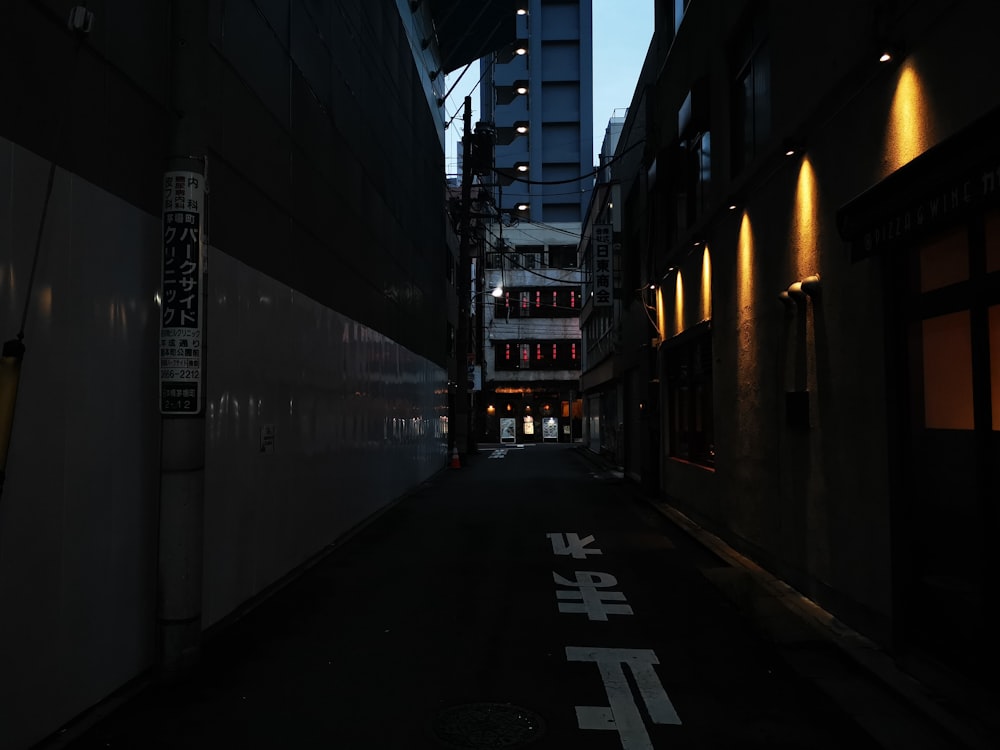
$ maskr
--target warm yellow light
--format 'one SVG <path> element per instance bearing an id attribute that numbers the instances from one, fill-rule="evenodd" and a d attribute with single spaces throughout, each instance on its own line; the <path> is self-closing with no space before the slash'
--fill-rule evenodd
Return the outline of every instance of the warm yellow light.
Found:
<path id="1" fill-rule="evenodd" d="M 754 297 L 755 291 L 755 254 L 753 230 L 749 216 L 744 212 L 739 233 L 737 249 L 737 324 L 739 332 L 739 341 L 740 369 L 756 368 L 756 328 L 754 318 L 756 309 Z"/>
<path id="2" fill-rule="evenodd" d="M 711 318 L 712 314 L 712 268 L 710 252 L 707 246 L 703 253 L 701 283 L 701 314 L 702 320 L 707 320 Z"/>
<path id="3" fill-rule="evenodd" d="M 912 60 L 907 60 L 900 70 L 895 92 L 890 109 L 885 144 L 885 163 L 889 171 L 894 171 L 927 150 L 933 142 L 931 110 L 923 84 Z"/>
<path id="4" fill-rule="evenodd" d="M 800 166 L 795 197 L 792 228 L 792 236 L 796 278 L 803 278 L 817 272 L 818 266 L 818 239 L 819 233 L 818 184 L 810 159 L 804 158 Z"/>
<path id="5" fill-rule="evenodd" d="M 744 213 L 742 219 L 739 233 L 737 250 L 738 296 L 738 314 L 741 320 L 750 315 L 753 309 L 753 293 L 754 279 L 753 256 L 754 252 L 752 226 L 748 215 Z"/>
<path id="6" fill-rule="evenodd" d="M 685 329 L 684 316 L 684 294 L 682 273 L 679 269 L 676 274 L 675 291 L 674 334 L 679 334 Z"/>
<path id="7" fill-rule="evenodd" d="M 656 288 L 655 298 L 656 300 L 657 330 L 658 336 L 662 339 L 666 337 L 666 315 L 663 292 L 663 286 Z"/>
<path id="8" fill-rule="evenodd" d="M 490 414 L 494 414 L 495 413 L 495 409 L 494 405 L 490 404 L 487 408 L 487 412 Z"/>

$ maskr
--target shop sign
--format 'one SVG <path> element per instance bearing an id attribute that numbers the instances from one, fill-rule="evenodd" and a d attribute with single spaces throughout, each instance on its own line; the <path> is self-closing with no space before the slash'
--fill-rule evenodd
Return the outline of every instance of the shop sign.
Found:
<path id="1" fill-rule="evenodd" d="M 165 172 L 163 187 L 163 233 L 161 277 L 159 384 L 160 413 L 196 415 L 201 411 L 203 322 L 202 298 L 203 266 L 202 232 L 204 205 L 204 177 L 198 173 L 187 171 Z"/>
<path id="2" fill-rule="evenodd" d="M 610 307 L 613 302 L 613 259 L 612 224 L 594 224 L 592 231 L 592 267 L 593 303 L 595 307 Z"/>
<path id="3" fill-rule="evenodd" d="M 516 442 L 516 420 L 512 417 L 504 417 L 500 419 L 500 436 L 501 442 Z"/>

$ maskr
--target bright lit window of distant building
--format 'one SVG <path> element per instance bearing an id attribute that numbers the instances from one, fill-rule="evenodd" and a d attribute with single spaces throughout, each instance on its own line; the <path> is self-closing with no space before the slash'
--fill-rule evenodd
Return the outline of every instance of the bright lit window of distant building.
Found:
<path id="1" fill-rule="evenodd" d="M 770 134 L 772 101 L 771 88 L 771 65 L 766 19 L 762 3 L 756 1 L 731 42 L 732 88 L 732 164 L 733 174 L 739 173 L 756 155 Z"/>
<path id="2" fill-rule="evenodd" d="M 580 289 L 576 287 L 556 287 L 548 286 L 544 288 L 531 289 L 515 288 L 505 291 L 505 296 L 494 301 L 496 307 L 494 318 L 506 317 L 513 318 L 548 318 L 575 317 L 580 313 L 577 302 L 580 296 Z M 512 290 L 518 302 L 514 307 L 509 304 L 509 297 Z"/>
<path id="3" fill-rule="evenodd" d="M 530 342 L 494 342 L 496 354 L 495 363 L 496 370 L 540 369 L 545 370 L 579 370 L 580 364 L 577 356 L 579 340 L 546 339 Z M 510 356 L 512 351 L 519 353 L 517 357 Z"/>

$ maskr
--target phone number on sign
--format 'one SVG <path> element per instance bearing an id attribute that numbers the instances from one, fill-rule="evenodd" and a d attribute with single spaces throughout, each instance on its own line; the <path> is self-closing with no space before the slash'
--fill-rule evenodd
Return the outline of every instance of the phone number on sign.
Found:
<path id="1" fill-rule="evenodd" d="M 201 371 L 197 369 L 166 369 L 161 371 L 161 380 L 194 381 L 200 380 L 201 376 Z"/>

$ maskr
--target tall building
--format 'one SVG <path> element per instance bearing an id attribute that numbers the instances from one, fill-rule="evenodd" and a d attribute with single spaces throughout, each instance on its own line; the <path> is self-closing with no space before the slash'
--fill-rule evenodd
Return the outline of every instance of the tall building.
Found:
<path id="1" fill-rule="evenodd" d="M 485 384 L 478 406 L 483 439 L 568 441 L 581 435 L 578 385 L 581 356 L 578 318 L 582 300 L 582 274 L 576 259 L 580 230 L 593 185 L 592 122 L 593 98 L 591 1 L 525 0 L 517 15 L 517 42 L 481 61 L 482 78 L 481 111 L 484 124 L 494 129 L 496 141 L 493 180 L 488 186 L 500 219 L 493 223 L 483 270 Z"/>
<path id="2" fill-rule="evenodd" d="M 1000 5 L 932 0 L 822 2 L 694 0 L 656 3 L 656 31 L 620 140 L 613 179 L 621 185 L 621 282 L 614 294 L 620 309 L 610 365 L 597 362 L 583 373 L 588 406 L 618 393 L 619 411 L 593 415 L 604 448 L 605 416 L 626 426 L 619 447 L 626 473 L 659 492 L 664 502 L 722 538 L 875 643 L 916 676 L 947 673 L 940 686 L 991 682 L 1000 661 L 995 632 L 1000 440 L 1000 92 L 984 82 L 1000 76 L 1000 62 L 991 51 L 991 32 L 1000 22 Z M 584 325 L 587 352 L 598 352 L 603 329 L 589 324 Z M 956 705 L 964 700 L 959 691 L 941 695 Z"/>

